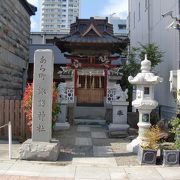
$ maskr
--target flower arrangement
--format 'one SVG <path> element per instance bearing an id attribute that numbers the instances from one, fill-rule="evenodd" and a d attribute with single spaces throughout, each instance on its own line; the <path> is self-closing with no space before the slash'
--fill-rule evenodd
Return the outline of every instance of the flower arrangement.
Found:
<path id="1" fill-rule="evenodd" d="M 33 83 L 28 83 L 24 93 L 23 100 L 23 109 L 26 114 L 26 117 L 27 125 L 30 131 L 32 130 L 32 104 L 33 88 Z M 59 94 L 57 89 L 55 85 L 55 83 L 53 83 L 53 89 L 52 106 L 52 127 L 53 129 L 57 118 L 57 116 L 60 111 L 60 104 L 58 102 L 58 98 Z"/>

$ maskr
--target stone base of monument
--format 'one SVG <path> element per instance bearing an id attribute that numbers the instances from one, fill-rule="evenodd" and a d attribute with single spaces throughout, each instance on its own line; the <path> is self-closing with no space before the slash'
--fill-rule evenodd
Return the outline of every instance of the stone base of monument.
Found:
<path id="1" fill-rule="evenodd" d="M 109 134 L 110 138 L 111 136 L 126 137 L 128 136 L 128 131 L 129 125 L 127 124 L 111 124 L 108 126 L 109 130 Z"/>
<path id="2" fill-rule="evenodd" d="M 136 139 L 132 140 L 132 142 L 128 144 L 126 148 L 128 152 L 133 152 L 137 154 L 139 149 L 140 141 L 137 137 Z"/>
<path id="3" fill-rule="evenodd" d="M 70 125 L 68 122 L 63 122 L 65 123 L 56 123 L 55 130 L 62 130 L 69 129 Z"/>
<path id="4" fill-rule="evenodd" d="M 20 152 L 19 150 L 20 155 L 20 159 L 25 160 L 29 160 L 46 161 L 56 161 L 58 159 L 59 153 L 60 145 L 59 141 L 55 140 L 53 140 L 50 142 L 37 142 L 31 140 L 33 139 L 28 139 L 28 140 L 24 142 L 20 148 Z"/>

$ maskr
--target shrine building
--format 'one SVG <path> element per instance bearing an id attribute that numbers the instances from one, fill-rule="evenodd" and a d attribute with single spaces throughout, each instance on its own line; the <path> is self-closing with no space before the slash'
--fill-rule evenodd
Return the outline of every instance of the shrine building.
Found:
<path id="1" fill-rule="evenodd" d="M 70 31 L 69 35 L 62 38 L 55 38 L 55 45 L 59 48 L 66 58 L 70 60 L 71 63 L 65 66 L 61 66 L 59 73 L 60 77 L 66 84 L 66 88 L 67 100 L 69 103 L 73 103 L 75 108 L 79 106 L 91 106 L 106 107 L 107 104 L 111 104 L 114 96 L 114 91 L 116 87 L 117 82 L 121 79 L 122 75 L 121 71 L 122 65 L 122 61 L 121 52 L 126 49 L 128 42 L 127 36 L 118 38 L 113 35 L 113 25 L 108 22 L 108 18 L 102 19 L 96 19 L 92 18 L 88 19 L 79 19 L 77 18 L 75 23 L 71 24 Z"/>

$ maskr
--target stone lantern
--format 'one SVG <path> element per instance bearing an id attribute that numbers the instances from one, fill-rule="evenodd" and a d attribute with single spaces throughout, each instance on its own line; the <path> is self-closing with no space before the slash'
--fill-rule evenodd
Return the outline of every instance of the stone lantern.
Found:
<path id="1" fill-rule="evenodd" d="M 154 98 L 154 86 L 159 83 L 163 81 L 163 79 L 158 76 L 155 76 L 151 71 L 150 73 L 151 67 L 151 62 L 147 59 L 147 55 L 145 55 L 145 59 L 141 62 L 141 73 L 138 73 L 135 77 L 129 76 L 128 79 L 131 84 L 136 85 L 136 98 L 132 103 L 132 104 L 139 112 L 139 120 L 138 124 L 137 124 L 139 128 L 138 137 L 131 142 L 127 147 L 127 150 L 132 152 L 137 152 L 138 150 L 139 144 L 141 144 L 146 141 L 145 137 L 144 136 L 144 132 L 151 126 L 150 121 L 150 115 L 151 111 L 157 107 L 158 103 Z"/>

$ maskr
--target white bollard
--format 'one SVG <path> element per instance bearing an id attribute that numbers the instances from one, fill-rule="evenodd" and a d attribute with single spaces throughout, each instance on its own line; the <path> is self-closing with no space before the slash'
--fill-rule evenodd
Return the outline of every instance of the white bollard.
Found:
<path id="1" fill-rule="evenodd" d="M 9 121 L 8 126 L 8 131 L 9 145 L 9 160 L 11 160 L 12 156 L 12 132 L 11 121 Z"/>

